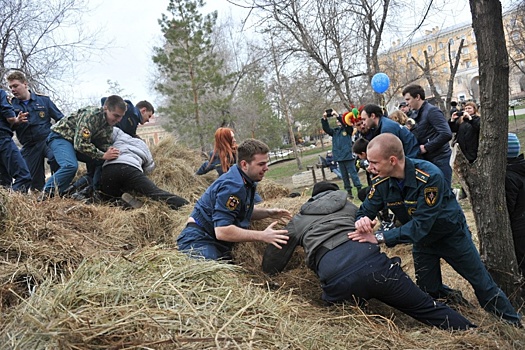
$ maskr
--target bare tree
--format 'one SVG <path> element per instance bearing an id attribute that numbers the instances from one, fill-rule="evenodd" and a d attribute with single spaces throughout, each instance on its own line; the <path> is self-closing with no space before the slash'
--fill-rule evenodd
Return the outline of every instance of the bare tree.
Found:
<path id="1" fill-rule="evenodd" d="M 509 296 L 515 300 L 519 294 L 516 289 L 519 284 L 519 272 L 514 252 L 513 242 L 506 205 L 504 192 L 507 140 L 506 136 L 508 131 L 508 114 L 500 112 L 508 110 L 509 62 L 503 27 L 501 2 L 497 0 L 470 0 L 473 26 L 477 41 L 480 78 L 480 97 L 483 116 L 481 121 L 480 142 L 477 160 L 472 164 L 463 164 L 464 176 L 470 191 L 472 207 L 478 231 L 481 255 L 495 280 Z"/>
<path id="2" fill-rule="evenodd" d="M 73 78 L 74 67 L 76 63 L 87 60 L 99 47 L 97 40 L 98 32 L 84 30 L 82 18 L 88 13 L 88 0 L 57 0 L 44 2 L 35 0 L 2 0 L 0 7 L 0 76 L 3 77 L 11 69 L 21 70 L 26 74 L 32 88 L 44 92 L 56 92 L 56 83 L 66 81 Z M 5 88 L 5 81 L 1 80 L 0 85 Z"/>
<path id="3" fill-rule="evenodd" d="M 326 85 L 331 87 L 341 102 L 348 110 L 356 103 L 357 91 L 362 92 L 363 79 L 370 92 L 370 78 L 379 71 L 378 54 L 383 32 L 386 25 L 390 6 L 390 0 L 368 1 L 313 0 L 309 1 L 289 0 L 285 1 L 271 0 L 254 0 L 253 5 L 263 17 L 261 21 L 266 25 L 271 26 L 273 33 L 281 39 L 285 49 L 300 57 L 312 60 L 317 64 L 320 70 L 326 77 Z"/>

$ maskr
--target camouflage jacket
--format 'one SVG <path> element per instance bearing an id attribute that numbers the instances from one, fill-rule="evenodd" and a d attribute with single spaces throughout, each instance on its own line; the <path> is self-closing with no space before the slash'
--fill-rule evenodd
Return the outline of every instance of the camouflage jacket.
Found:
<path id="1" fill-rule="evenodd" d="M 73 144 L 76 151 L 84 154 L 94 159 L 102 159 L 103 155 L 111 145 L 111 140 L 113 128 L 107 122 L 102 108 L 98 107 L 87 107 L 79 110 L 60 120 L 51 127 L 52 131 L 60 135 Z"/>

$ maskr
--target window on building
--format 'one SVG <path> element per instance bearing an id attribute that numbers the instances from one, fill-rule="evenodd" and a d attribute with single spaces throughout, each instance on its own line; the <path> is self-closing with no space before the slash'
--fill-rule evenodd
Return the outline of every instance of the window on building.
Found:
<path id="1" fill-rule="evenodd" d="M 477 45 L 474 45 L 473 48 L 474 51 L 477 51 Z"/>
<path id="2" fill-rule="evenodd" d="M 402 62 L 403 58 L 401 55 L 399 56 L 398 57 L 398 61 L 401 62 Z"/>
<path id="3" fill-rule="evenodd" d="M 466 68 L 471 68 L 472 64 L 470 61 L 465 61 L 465 64 Z"/>
<path id="4" fill-rule="evenodd" d="M 438 48 L 439 46 L 439 49 L 443 49 L 444 47 L 444 43 L 443 42 L 439 42 L 438 46 L 439 44 Z"/>
<path id="5" fill-rule="evenodd" d="M 425 62 L 422 60 L 420 60 L 419 63 L 422 67 L 425 67 Z"/>
<path id="6" fill-rule="evenodd" d="M 452 45 L 454 45 L 454 39 L 452 38 L 449 39 L 449 44 Z"/>
<path id="7" fill-rule="evenodd" d="M 433 52 L 433 47 L 430 45 L 427 46 L 427 51 L 429 52 Z"/>
<path id="8" fill-rule="evenodd" d="M 435 64 L 435 60 L 433 56 L 430 60 L 432 64 Z"/>
<path id="9" fill-rule="evenodd" d="M 441 54 L 441 61 L 444 62 L 446 61 L 446 57 L 445 54 Z"/>
<path id="10" fill-rule="evenodd" d="M 418 55 L 421 55 L 422 53 L 422 49 L 418 49 L 417 53 L 418 51 Z"/>
<path id="11" fill-rule="evenodd" d="M 462 50 L 462 54 L 468 54 L 469 52 L 469 51 L 468 47 L 463 47 Z"/>
<path id="12" fill-rule="evenodd" d="M 444 68 L 443 68 L 442 72 L 444 73 L 448 73 L 448 68 L 446 67 Z"/>
<path id="13" fill-rule="evenodd" d="M 411 52 L 408 52 L 407 54 L 407 58 L 410 59 L 411 59 L 412 55 Z"/>
<path id="14" fill-rule="evenodd" d="M 462 78 L 459 78 L 458 76 L 457 80 L 457 84 L 462 84 L 463 82 L 462 83 Z"/>
<path id="15" fill-rule="evenodd" d="M 520 36 L 519 32 L 513 32 L 511 38 L 512 36 L 512 40 L 515 42 L 521 41 L 520 40 Z"/>

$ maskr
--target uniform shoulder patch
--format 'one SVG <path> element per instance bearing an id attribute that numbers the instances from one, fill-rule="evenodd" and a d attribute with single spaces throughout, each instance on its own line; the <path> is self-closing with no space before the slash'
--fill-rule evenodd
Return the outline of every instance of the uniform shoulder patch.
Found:
<path id="1" fill-rule="evenodd" d="M 438 195 L 438 188 L 436 187 L 428 187 L 424 189 L 424 194 L 425 202 L 426 202 L 428 206 L 433 206 L 436 204 Z"/>
<path id="2" fill-rule="evenodd" d="M 227 201 L 226 206 L 230 211 L 232 211 L 236 209 L 240 203 L 240 202 L 239 198 L 233 195 L 230 195 Z"/>
<path id="3" fill-rule="evenodd" d="M 427 173 L 419 169 L 416 169 L 415 171 L 416 179 L 424 183 L 427 183 L 430 177 L 431 176 Z"/>
<path id="4" fill-rule="evenodd" d="M 376 186 L 381 183 L 389 179 L 389 177 L 383 177 L 377 176 L 373 178 L 372 179 L 372 186 Z"/>
<path id="5" fill-rule="evenodd" d="M 91 133 L 89 129 L 87 128 L 83 128 L 81 133 L 83 138 L 85 139 L 89 139 L 91 135 Z"/>

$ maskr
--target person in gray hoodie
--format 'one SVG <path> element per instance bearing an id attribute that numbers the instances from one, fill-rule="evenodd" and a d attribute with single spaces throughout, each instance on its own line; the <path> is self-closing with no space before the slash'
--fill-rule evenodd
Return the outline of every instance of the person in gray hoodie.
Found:
<path id="1" fill-rule="evenodd" d="M 312 196 L 301 208 L 286 227 L 289 237 L 288 243 L 280 249 L 268 244 L 263 257 L 262 270 L 270 275 L 283 271 L 298 244 L 305 249 L 307 266 L 315 271 L 320 279 L 323 291 L 322 298 L 327 303 L 363 301 L 375 298 L 405 313 L 423 323 L 443 329 L 451 329 L 464 330 L 475 326 L 467 319 L 444 304 L 435 301 L 418 287 L 401 268 L 401 261 L 397 256 L 391 259 L 381 251 L 377 244 L 362 243 L 348 239 L 347 233 L 355 230 L 355 219 L 358 208 L 348 200 L 346 191 L 340 191 L 336 183 L 320 182 L 314 185 Z"/>
<path id="2" fill-rule="evenodd" d="M 112 138 L 113 146 L 119 150 L 119 154 L 118 158 L 104 162 L 102 169 L 99 191 L 103 199 L 110 200 L 122 198 L 127 202 L 134 199 L 127 192 L 135 192 L 141 194 L 154 200 L 165 202 L 173 209 L 177 209 L 190 202 L 181 197 L 159 188 L 145 175 L 152 172 L 155 166 L 151 153 L 146 143 L 141 139 L 132 137 L 118 128 L 114 128 Z"/>

